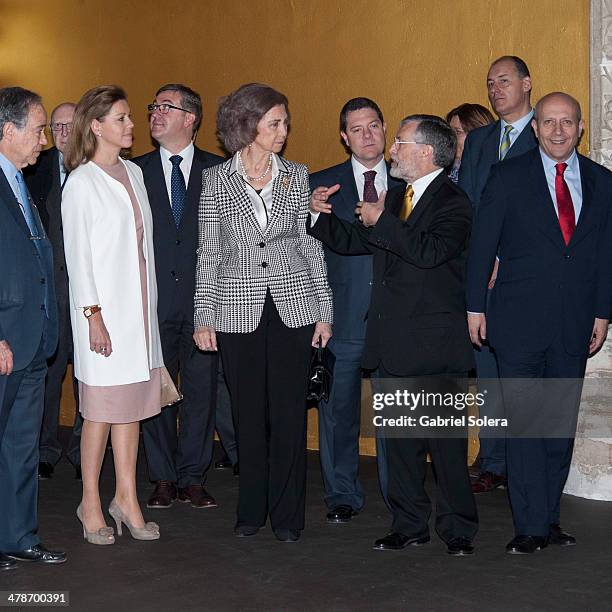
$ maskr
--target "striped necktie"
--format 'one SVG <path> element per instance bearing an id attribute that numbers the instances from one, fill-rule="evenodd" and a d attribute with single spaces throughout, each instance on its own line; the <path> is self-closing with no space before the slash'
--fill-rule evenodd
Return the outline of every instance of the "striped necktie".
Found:
<path id="1" fill-rule="evenodd" d="M 404 195 L 402 208 L 399 216 L 400 220 L 405 221 L 410 215 L 413 209 L 413 199 L 414 191 L 412 185 L 408 185 Z"/>
<path id="2" fill-rule="evenodd" d="M 511 145 L 510 136 L 513 126 L 508 123 L 504 128 L 504 132 L 500 146 L 499 151 L 499 159 L 500 161 L 504 159 Z"/>

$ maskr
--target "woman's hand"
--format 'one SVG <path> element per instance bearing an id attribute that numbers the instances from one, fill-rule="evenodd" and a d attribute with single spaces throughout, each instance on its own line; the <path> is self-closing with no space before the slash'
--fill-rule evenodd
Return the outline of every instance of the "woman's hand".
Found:
<path id="1" fill-rule="evenodd" d="M 110 337 L 106 327 L 100 310 L 88 318 L 89 328 L 89 336 L 90 350 L 107 357 L 112 353 L 112 345 Z"/>
<path id="2" fill-rule="evenodd" d="M 322 322 L 316 322 L 315 327 L 314 334 L 312 340 L 312 347 L 319 347 L 319 339 L 321 339 L 321 347 L 325 347 L 332 336 L 332 329 L 331 324 Z"/>
<path id="3" fill-rule="evenodd" d="M 217 351 L 218 349 L 215 329 L 212 327 L 204 326 L 196 329 L 193 336 L 194 342 L 199 349 L 203 351 Z"/>

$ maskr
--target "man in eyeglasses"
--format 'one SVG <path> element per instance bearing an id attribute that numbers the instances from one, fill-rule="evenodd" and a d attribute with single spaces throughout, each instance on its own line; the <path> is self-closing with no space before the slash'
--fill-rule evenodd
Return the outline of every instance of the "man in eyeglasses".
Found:
<path id="1" fill-rule="evenodd" d="M 55 288 L 58 306 L 59 341 L 57 350 L 49 361 L 45 387 L 45 407 L 39 446 L 40 454 L 38 473 L 40 479 L 48 479 L 52 477 L 55 466 L 61 457 L 63 449 L 58 437 L 61 391 L 68 363 L 72 355 L 72 339 L 69 313 L 68 280 L 65 261 L 61 219 L 61 193 L 67 174 L 63 162 L 64 154 L 72 127 L 75 104 L 71 102 L 62 102 L 51 113 L 50 128 L 54 146 L 42 152 L 36 165 L 28 168 L 24 173 L 29 190 L 39 210 L 41 219 L 53 248 Z M 77 407 L 72 435 L 66 451 L 67 458 L 75 468 L 76 477 L 80 479 L 80 438 L 82 419 Z M 75 399 L 78 404 L 78 394 L 75 390 Z"/>
<path id="2" fill-rule="evenodd" d="M 146 503 L 149 508 L 169 508 L 177 498 L 197 508 L 213 508 L 218 504 L 204 487 L 207 471 L 211 464 L 213 454 L 218 363 L 218 354 L 199 351 L 193 343 L 193 306 L 198 230 L 198 211 L 203 169 L 222 162 L 222 158 L 195 147 L 194 140 L 202 118 L 202 104 L 199 94 L 183 84 L 166 84 L 157 91 L 154 103 L 149 105 L 151 137 L 159 144 L 159 148 L 133 160 L 142 168 L 153 216 L 158 299 L 158 314 L 164 362 L 176 382 L 180 372 L 180 384 L 183 400 L 177 404 L 167 407 L 157 416 L 142 423 L 143 435 L 150 477 L 157 485 Z"/>

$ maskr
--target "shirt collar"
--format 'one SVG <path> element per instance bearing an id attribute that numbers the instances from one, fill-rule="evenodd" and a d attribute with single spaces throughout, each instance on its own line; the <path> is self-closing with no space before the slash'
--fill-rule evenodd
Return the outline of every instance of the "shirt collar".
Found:
<path id="1" fill-rule="evenodd" d="M 413 197 L 413 203 L 416 203 L 420 198 L 424 192 L 437 176 L 444 171 L 443 167 L 436 170 L 418 179 L 412 183 L 412 187 L 414 192 Z"/>
<path id="2" fill-rule="evenodd" d="M 510 124 L 513 126 L 513 130 L 517 130 L 519 134 L 522 132 L 525 127 L 529 124 L 533 117 L 534 109 L 530 109 L 529 113 L 513 122 Z M 511 125 L 503 119 L 500 120 L 501 126 L 501 133 L 503 134 L 504 129 L 506 125 Z"/>
<path id="3" fill-rule="evenodd" d="M 386 172 L 386 162 L 384 156 L 381 159 L 374 167 L 370 169 L 366 167 L 360 162 L 356 159 L 354 155 L 351 155 L 351 161 L 353 172 L 355 176 L 361 176 L 363 179 L 363 174 L 368 171 L 373 170 L 377 172 L 377 175 L 382 173 L 385 174 Z"/>
<path id="4" fill-rule="evenodd" d="M 190 142 L 183 150 L 178 153 L 183 159 L 183 161 L 188 161 L 189 163 L 192 161 L 194 153 L 194 147 L 193 142 Z M 160 146 L 160 153 L 162 162 L 171 164 L 170 157 L 175 155 L 162 146 Z"/>
<path id="5" fill-rule="evenodd" d="M 559 162 L 549 157 L 540 146 L 539 150 L 543 165 L 546 172 L 551 172 L 556 173 L 556 166 Z M 577 171 L 578 163 L 578 158 L 575 148 L 569 157 L 565 162 L 567 165 L 567 169 L 573 172 Z"/>
<path id="6" fill-rule="evenodd" d="M 4 173 L 7 179 L 11 184 L 15 182 L 15 176 L 19 171 L 11 161 L 2 154 L 0 152 L 0 167 Z"/>

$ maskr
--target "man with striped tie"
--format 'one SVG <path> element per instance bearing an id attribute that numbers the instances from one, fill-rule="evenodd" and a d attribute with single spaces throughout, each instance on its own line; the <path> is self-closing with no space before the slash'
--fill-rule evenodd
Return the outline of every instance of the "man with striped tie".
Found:
<path id="1" fill-rule="evenodd" d="M 528 67 L 521 58 L 514 56 L 503 56 L 493 62 L 487 74 L 488 97 L 492 107 L 499 117 L 498 121 L 470 132 L 465 143 L 459 177 L 459 186 L 466 192 L 476 212 L 493 164 L 521 155 L 538 145 L 531 124 L 533 110 L 530 103 L 531 79 Z M 480 440 L 479 467 L 480 471 L 472 485 L 474 493 L 483 493 L 506 485 L 505 439 L 482 435 Z M 479 379 L 496 379 L 499 375 L 494 349 L 486 342 L 475 348 L 476 371 Z M 497 259 L 490 276 L 489 289 L 493 287 L 497 273 Z M 491 404 L 490 413 L 497 413 L 499 407 Z"/>

